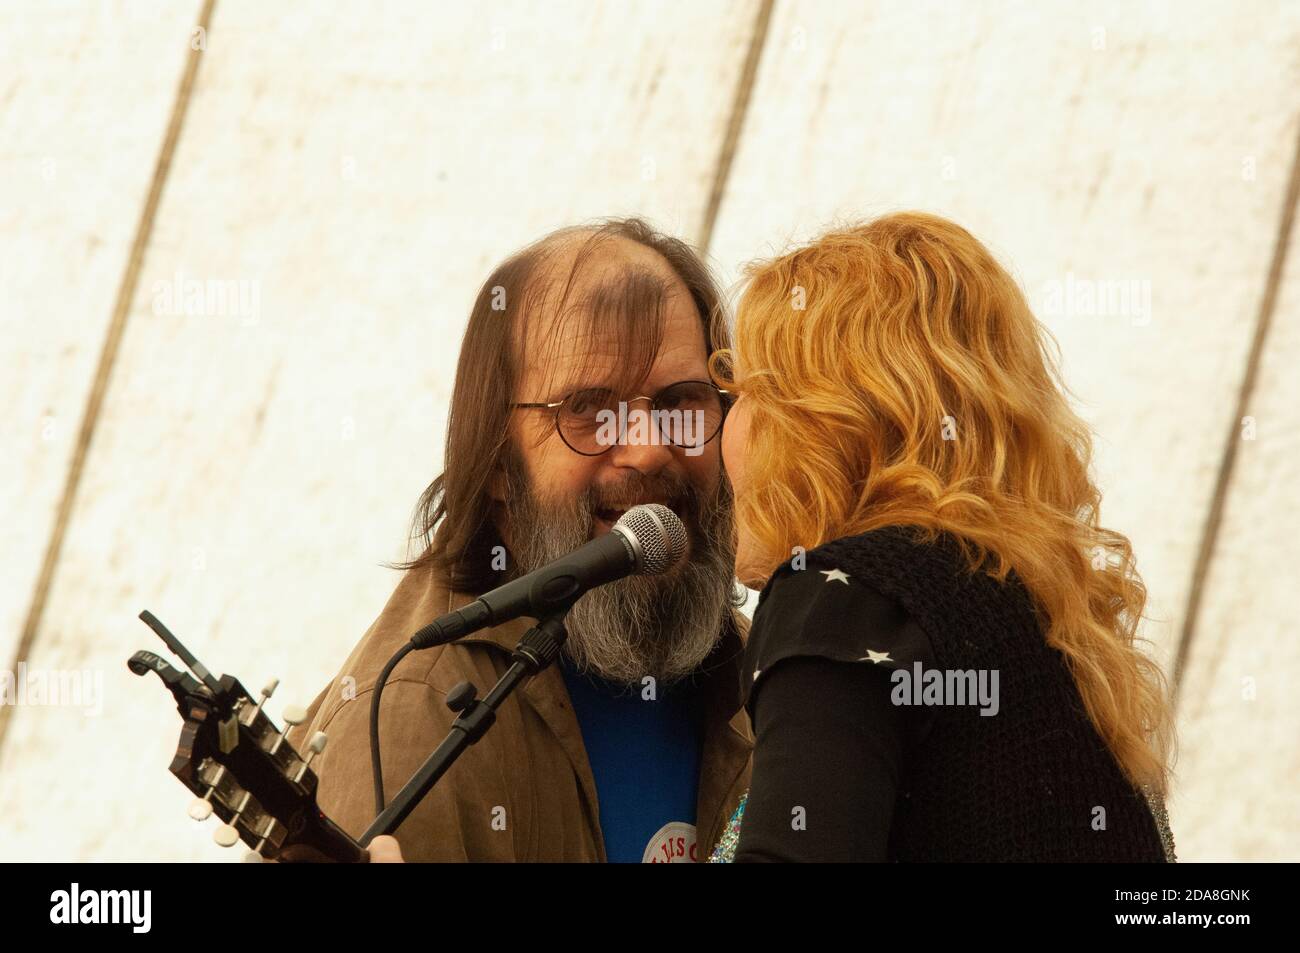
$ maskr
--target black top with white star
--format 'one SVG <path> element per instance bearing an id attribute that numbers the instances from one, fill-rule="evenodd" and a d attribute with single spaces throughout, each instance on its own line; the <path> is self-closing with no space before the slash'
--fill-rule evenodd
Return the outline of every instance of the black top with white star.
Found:
<path id="1" fill-rule="evenodd" d="M 899 604 L 837 567 L 817 562 L 798 568 L 786 563 L 769 581 L 762 594 L 747 641 L 742 691 L 756 734 L 753 776 L 736 853 L 736 861 L 885 861 L 895 802 L 907 794 L 907 752 L 921 746 L 933 723 L 933 709 L 898 707 L 891 702 L 893 670 L 935 666 L 929 640 Z M 807 757 L 810 744 L 820 753 L 815 759 Z"/>
<path id="2" fill-rule="evenodd" d="M 740 822 L 736 859 L 1074 863 L 1166 862 L 1174 858 L 1162 811 L 1132 782 L 1087 712 L 1069 660 L 1047 640 L 1047 619 L 1014 568 L 1001 571 L 996 558 L 957 536 L 913 526 L 890 526 L 826 543 L 806 553 L 806 570 L 785 566 L 768 583 L 749 638 L 748 705 L 757 734 L 750 795 Z M 990 706 L 929 695 L 938 675 L 988 678 Z M 905 673 L 919 664 L 925 676 L 907 697 Z"/>
<path id="3" fill-rule="evenodd" d="M 793 657 L 816 657 L 842 662 L 860 662 L 887 670 L 910 669 L 919 661 L 926 669 L 935 665 L 930 643 L 923 631 L 910 619 L 902 606 L 838 568 L 813 565 L 798 570 L 787 563 L 772 576 L 761 594 L 747 642 L 741 690 L 752 718 L 752 698 L 765 674 L 776 662 Z"/>

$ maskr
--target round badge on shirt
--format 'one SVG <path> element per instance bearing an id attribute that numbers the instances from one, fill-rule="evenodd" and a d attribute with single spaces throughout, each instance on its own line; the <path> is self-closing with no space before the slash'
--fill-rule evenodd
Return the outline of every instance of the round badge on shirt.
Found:
<path id="1" fill-rule="evenodd" d="M 666 823 L 653 835 L 648 843 L 642 858 L 642 863 L 698 863 L 697 830 L 693 824 L 677 821 Z"/>

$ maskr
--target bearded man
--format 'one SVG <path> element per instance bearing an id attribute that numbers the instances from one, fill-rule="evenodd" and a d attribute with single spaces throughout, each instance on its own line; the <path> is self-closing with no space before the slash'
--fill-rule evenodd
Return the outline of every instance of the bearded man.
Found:
<path id="1" fill-rule="evenodd" d="M 721 297 L 706 267 L 689 247 L 633 218 L 552 232 L 495 268 L 476 297 L 462 346 L 450 409 L 443 470 L 420 499 L 415 528 L 422 545 L 383 611 L 293 735 L 295 744 L 323 729 L 330 743 L 315 760 L 321 809 L 354 837 L 361 835 L 377 814 L 370 767 L 369 712 L 376 679 L 389 658 L 422 626 L 505 582 L 545 565 L 611 529 L 622 513 L 640 503 L 662 503 L 681 517 L 690 535 L 687 558 L 662 576 L 632 576 L 587 592 L 569 611 L 563 656 L 508 697 L 487 733 L 465 752 L 394 833 L 406 861 L 689 861 L 706 859 L 748 785 L 752 734 L 739 694 L 744 619 L 737 613 L 730 494 L 717 451 L 726 398 L 709 380 L 708 355 L 728 344 Z M 519 620 L 403 658 L 384 685 L 379 728 L 385 792 L 397 793 L 447 733 L 456 715 L 445 704 L 448 691 L 466 680 L 484 694 L 510 665 L 510 655 L 533 620 Z M 680 426 L 682 409 L 695 426 Z"/>

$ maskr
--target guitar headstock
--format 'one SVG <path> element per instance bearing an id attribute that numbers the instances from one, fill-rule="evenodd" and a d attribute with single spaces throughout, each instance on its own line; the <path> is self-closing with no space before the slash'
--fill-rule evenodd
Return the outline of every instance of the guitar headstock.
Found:
<path id="1" fill-rule="evenodd" d="M 309 741 L 301 755 L 286 738 L 289 729 L 305 720 L 304 710 L 289 708 L 282 714 L 287 727 L 279 730 L 263 710 L 279 682 L 268 683 L 257 700 L 232 676 L 213 677 L 158 620 L 146 611 L 140 616 L 186 664 L 197 679 L 174 668 L 153 652 L 136 652 L 127 665 L 138 676 L 154 671 L 172 692 L 183 720 L 179 743 L 169 770 L 196 795 L 189 814 L 200 822 L 215 813 L 222 822 L 213 835 L 219 845 L 228 847 L 242 841 L 251 848 L 244 860 L 287 859 L 287 853 L 342 862 L 366 861 L 366 851 L 320 811 L 316 803 L 317 779 L 309 764 L 325 748 L 326 735 L 318 731 Z"/>

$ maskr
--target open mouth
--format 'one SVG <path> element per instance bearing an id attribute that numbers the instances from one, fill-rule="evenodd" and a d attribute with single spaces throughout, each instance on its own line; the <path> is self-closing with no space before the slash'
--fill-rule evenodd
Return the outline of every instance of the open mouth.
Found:
<path id="1" fill-rule="evenodd" d="M 614 505 L 603 507 L 596 509 L 595 514 L 599 520 L 610 525 L 614 524 L 626 514 L 631 509 L 639 505 L 644 505 L 639 503 L 626 503 L 628 504 Z"/>
<path id="2" fill-rule="evenodd" d="M 611 527 L 632 508 L 649 503 L 659 503 L 672 508 L 671 503 L 661 500 L 647 500 L 643 501 L 615 504 L 599 507 L 595 510 L 594 514 L 599 522 Z"/>

